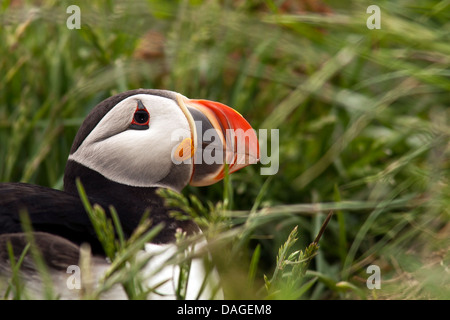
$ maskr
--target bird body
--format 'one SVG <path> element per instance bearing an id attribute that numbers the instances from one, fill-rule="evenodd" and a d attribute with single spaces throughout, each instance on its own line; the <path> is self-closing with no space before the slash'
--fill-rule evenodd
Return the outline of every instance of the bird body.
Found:
<path id="1" fill-rule="evenodd" d="M 153 276 L 147 278 L 146 287 L 152 287 L 151 281 L 160 281 L 158 296 L 153 292 L 147 297 L 174 298 L 174 285 L 179 271 L 176 265 L 165 269 L 163 261 L 176 253 L 176 232 L 181 232 L 189 236 L 201 232 L 199 227 L 190 219 L 178 219 L 169 214 L 173 208 L 168 208 L 156 190 L 166 188 L 179 192 L 188 184 L 199 186 L 212 184 L 223 178 L 225 165 L 229 164 L 230 173 L 258 160 L 259 150 L 256 133 L 250 133 L 249 145 L 243 149 L 235 146 L 239 139 L 228 139 L 233 130 L 253 130 L 241 115 L 225 105 L 205 100 L 191 100 L 175 92 L 161 90 L 137 89 L 118 94 L 99 103 L 86 118 L 76 135 L 66 165 L 63 191 L 24 183 L 0 183 L 0 275 L 7 278 L 12 272 L 8 247 L 12 248 L 16 257 L 20 256 L 29 240 L 24 232 L 21 220 L 21 212 L 27 212 L 33 231 L 34 240 L 48 266 L 61 298 L 72 298 L 77 295 L 70 291 L 65 280 L 72 275 L 66 271 L 69 266 L 78 265 L 80 260 L 80 247 L 87 242 L 93 255 L 92 259 L 97 281 L 111 266 L 79 195 L 76 180 L 80 181 L 91 203 L 102 207 L 110 218 L 109 208 L 113 207 L 117 213 L 125 239 L 130 238 L 140 224 L 144 213 L 148 212 L 153 226 L 162 225 L 162 229 L 145 246 L 138 256 L 146 262 L 145 274 Z M 28 288 L 39 296 L 42 292 L 42 285 L 36 279 L 36 269 L 28 255 L 24 260 L 21 274 Z M 105 294 L 104 298 L 126 298 L 123 288 L 119 288 L 109 295 Z M 198 161 L 206 150 L 222 161 Z M 194 260 L 190 275 L 202 274 L 200 260 Z M 188 298 L 203 297 L 191 289 L 197 287 L 200 291 L 201 286 L 193 284 L 189 289 Z M 207 141 L 202 139 L 208 130 L 214 132 L 214 138 Z"/>

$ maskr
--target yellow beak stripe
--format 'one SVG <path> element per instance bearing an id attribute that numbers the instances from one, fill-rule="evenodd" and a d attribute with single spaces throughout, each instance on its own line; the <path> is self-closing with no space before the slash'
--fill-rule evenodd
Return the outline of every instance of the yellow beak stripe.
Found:
<path id="1" fill-rule="evenodd" d="M 191 138 L 185 138 L 177 147 L 174 152 L 173 157 L 176 160 L 181 162 L 193 157 L 194 153 L 194 146 L 193 142 Z"/>

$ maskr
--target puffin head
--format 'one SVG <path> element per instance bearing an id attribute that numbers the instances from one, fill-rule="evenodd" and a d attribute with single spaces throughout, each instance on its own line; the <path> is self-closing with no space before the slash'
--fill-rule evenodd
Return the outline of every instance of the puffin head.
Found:
<path id="1" fill-rule="evenodd" d="M 115 95 L 99 103 L 86 118 L 76 136 L 68 160 L 90 169 L 112 181 L 124 185 L 136 187 L 163 187 L 179 191 L 189 184 L 197 186 L 209 185 L 222 180 L 226 164 L 231 173 L 259 160 L 259 147 L 256 133 L 249 124 L 238 112 L 223 104 L 206 100 L 191 100 L 176 92 L 160 90 L 138 89 Z"/>

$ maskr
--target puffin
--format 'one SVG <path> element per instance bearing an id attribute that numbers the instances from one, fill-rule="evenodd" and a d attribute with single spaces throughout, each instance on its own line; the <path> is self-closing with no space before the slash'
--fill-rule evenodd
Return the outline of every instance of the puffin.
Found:
<path id="1" fill-rule="evenodd" d="M 80 196 L 77 181 L 81 184 L 90 204 L 102 207 L 110 218 L 110 207 L 115 209 L 124 236 L 127 240 L 134 234 L 146 212 L 151 222 L 149 229 L 160 226 L 158 232 L 142 249 L 143 254 L 152 254 L 155 259 L 148 259 L 145 272 L 154 273 L 153 282 L 162 281 L 157 294 L 149 295 L 149 299 L 175 299 L 174 284 L 177 279 L 174 265 L 170 270 L 161 268 L 164 259 L 176 252 L 177 232 L 188 236 L 202 234 L 199 227 L 189 216 L 182 219 L 171 214 L 173 208 L 168 207 L 158 190 L 169 189 L 179 193 L 188 185 L 199 187 L 207 186 L 222 180 L 227 173 L 231 173 L 259 161 L 259 146 L 256 132 L 242 115 L 230 107 L 215 101 L 188 98 L 178 92 L 156 89 L 134 89 L 111 96 L 94 107 L 82 123 L 74 139 L 65 167 L 63 191 L 25 183 L 0 183 L 0 295 L 12 273 L 10 251 L 12 247 L 16 262 L 29 243 L 29 237 L 23 229 L 21 213 L 26 212 L 31 226 L 33 239 L 49 271 L 58 298 L 75 300 L 80 294 L 68 286 L 69 266 L 79 266 L 81 248 L 88 243 L 92 255 L 91 262 L 98 279 L 107 271 L 111 264 L 100 242 Z M 31 254 L 27 254 L 22 263 L 20 275 L 31 295 L 41 299 L 44 293 L 42 280 L 38 279 L 38 271 Z M 191 268 L 192 281 L 200 279 L 205 271 L 201 262 L 194 259 Z M 198 299 L 201 283 L 191 284 L 190 276 L 186 298 Z M 121 299 L 128 297 L 120 286 L 112 294 L 106 293 L 101 298 Z"/>

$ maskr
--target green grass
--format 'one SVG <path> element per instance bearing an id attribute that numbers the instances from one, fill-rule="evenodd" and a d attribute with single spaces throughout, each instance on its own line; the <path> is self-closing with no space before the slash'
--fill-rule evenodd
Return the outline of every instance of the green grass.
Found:
<path id="1" fill-rule="evenodd" d="M 0 10 L 0 181 L 22 181 L 61 189 L 65 163 L 73 138 L 84 117 L 98 102 L 115 93 L 134 88 L 160 88 L 180 92 L 188 97 L 210 99 L 230 105 L 246 117 L 255 129 L 279 129 L 279 172 L 273 176 L 261 176 L 260 165 L 253 165 L 233 174 L 223 183 L 207 187 L 186 189 L 178 200 L 186 204 L 211 239 L 212 256 L 223 279 L 226 298 L 379 299 L 449 299 L 450 223 L 450 5 L 448 1 L 378 1 L 381 11 L 381 30 L 369 30 L 366 26 L 368 1 L 323 2 L 321 7 L 312 8 L 300 1 L 46 1 L 3 1 Z M 290 263 L 279 271 L 280 261 L 294 261 L 307 252 L 329 211 L 335 212 L 320 241 L 318 250 L 305 271 L 295 274 Z M 81 7 L 81 30 L 68 30 L 66 7 L 75 3 Z M 368 290 L 366 268 L 372 264 L 381 266 L 381 290 Z M 267 280 L 275 274 L 280 280 L 278 290 L 266 290 Z M 289 248 L 282 258 L 279 254 L 279 248 Z"/>

